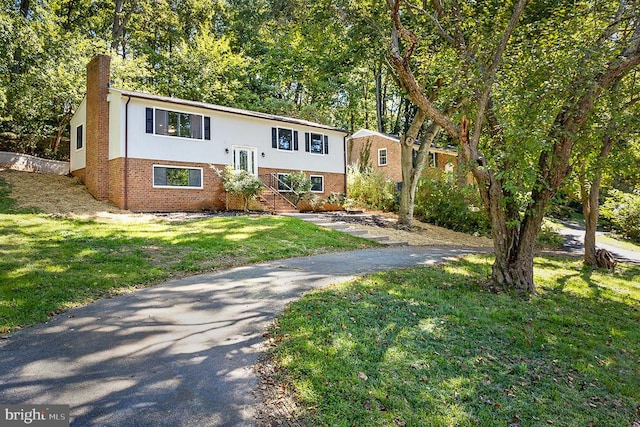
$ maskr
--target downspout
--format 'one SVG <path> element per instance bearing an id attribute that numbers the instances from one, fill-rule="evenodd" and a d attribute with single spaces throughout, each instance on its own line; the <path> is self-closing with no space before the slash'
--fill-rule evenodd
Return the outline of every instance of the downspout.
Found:
<path id="1" fill-rule="evenodd" d="M 131 97 L 129 96 L 127 101 L 125 105 L 125 142 L 124 165 L 124 209 L 128 211 L 128 107 Z"/>
<path id="2" fill-rule="evenodd" d="M 348 181 L 347 176 L 348 170 L 347 141 L 347 135 L 343 135 L 343 142 L 344 164 L 344 182 L 345 196 L 345 200 L 348 196 L 347 191 L 347 185 Z"/>

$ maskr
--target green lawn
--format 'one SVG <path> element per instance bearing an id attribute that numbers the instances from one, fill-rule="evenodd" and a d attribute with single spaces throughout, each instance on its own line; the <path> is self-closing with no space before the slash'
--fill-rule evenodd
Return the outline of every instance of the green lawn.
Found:
<path id="1" fill-rule="evenodd" d="M 373 246 L 371 242 L 342 233 L 320 228 L 306 222 L 291 218 L 263 215 L 217 217 L 179 222 L 158 221 L 134 223 L 116 222 L 108 223 L 57 217 L 18 210 L 9 197 L 9 185 L 0 179 L 0 333 L 45 321 L 51 315 L 79 305 L 86 304 L 99 298 L 154 284 L 169 278 L 262 261 Z"/>
<path id="2" fill-rule="evenodd" d="M 526 300 L 513 295 L 488 293 L 480 284 L 490 273 L 491 258 L 471 257 L 439 267 L 424 267 L 373 275 L 348 283 L 313 292 L 288 307 L 271 331 L 272 345 L 269 361 L 277 367 L 276 379 L 283 389 L 293 390 L 306 425 L 355 426 L 506 426 L 514 423 L 520 426 L 629 426 L 635 418 L 635 406 L 640 403 L 640 266 L 621 265 L 613 274 L 582 269 L 579 259 L 536 258 L 536 278 L 539 294 Z"/>

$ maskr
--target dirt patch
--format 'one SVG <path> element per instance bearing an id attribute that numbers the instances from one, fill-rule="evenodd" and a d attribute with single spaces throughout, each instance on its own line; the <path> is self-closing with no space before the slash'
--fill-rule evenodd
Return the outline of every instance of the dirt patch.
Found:
<path id="1" fill-rule="evenodd" d="M 120 209 L 109 202 L 96 200 L 78 178 L 74 177 L 51 174 L 17 171 L 4 168 L 0 168 L 0 177 L 10 184 L 12 189 L 9 197 L 15 200 L 18 208 L 31 209 L 50 215 L 75 218 L 90 219 L 102 222 L 144 222 L 157 220 L 162 216 L 150 214 L 140 214 Z M 173 219 L 180 220 L 184 219 L 184 214 L 177 214 L 174 216 L 166 215 L 165 219 Z"/>
<path id="2" fill-rule="evenodd" d="M 54 215 L 89 215 L 112 214 L 126 214 L 127 212 L 119 209 L 112 204 L 94 199 L 79 179 L 73 177 L 39 173 L 23 172 L 0 168 L 0 177 L 10 184 L 12 188 L 10 197 L 15 200 L 19 208 L 32 209 Z"/>
<path id="3" fill-rule="evenodd" d="M 492 247 L 492 241 L 486 237 L 471 235 L 450 230 L 415 220 L 411 230 L 399 228 L 397 224 L 397 214 L 377 212 L 361 214 L 354 214 L 339 212 L 325 214 L 334 221 L 341 221 L 353 224 L 353 228 L 364 230 L 371 236 L 387 236 L 391 241 L 400 242 L 405 242 L 410 245 L 428 246 L 432 245 L 445 246 Z"/>

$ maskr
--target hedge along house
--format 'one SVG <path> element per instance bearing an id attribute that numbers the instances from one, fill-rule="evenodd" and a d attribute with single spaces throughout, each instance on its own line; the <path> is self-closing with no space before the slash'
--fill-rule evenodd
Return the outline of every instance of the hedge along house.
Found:
<path id="1" fill-rule="evenodd" d="M 81 178 L 88 190 L 96 199 L 109 201 L 121 208 L 139 212 L 193 211 L 225 208 L 225 197 L 221 179 L 211 166 L 221 169 L 229 165 L 258 176 L 272 191 L 274 198 L 286 189 L 278 185 L 277 178 L 292 172 L 303 171 L 312 181 L 312 192 L 325 199 L 332 193 L 346 193 L 345 131 L 318 123 L 203 103 L 136 92 L 109 87 L 110 56 L 96 55 L 87 66 L 87 87 L 85 97 L 71 120 L 71 173 Z"/>
<path id="2" fill-rule="evenodd" d="M 348 139 L 347 160 L 349 165 L 367 166 L 395 182 L 402 182 L 401 153 L 400 138 L 395 136 L 364 129 L 360 129 Z M 458 160 L 458 154 L 455 148 L 446 148 L 431 146 L 428 150 L 428 167 L 438 169 L 443 172 L 452 173 L 457 172 Z M 416 143 L 414 154 L 420 146 Z M 471 183 L 471 178 L 467 176 L 467 183 Z"/>

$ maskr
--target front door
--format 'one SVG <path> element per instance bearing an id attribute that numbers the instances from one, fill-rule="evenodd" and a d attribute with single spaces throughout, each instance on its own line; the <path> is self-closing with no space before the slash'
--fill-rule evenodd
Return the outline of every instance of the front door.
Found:
<path id="1" fill-rule="evenodd" d="M 257 164 L 256 147 L 246 147 L 234 146 L 233 149 L 233 165 L 235 170 L 244 170 L 253 175 L 257 175 Z"/>

